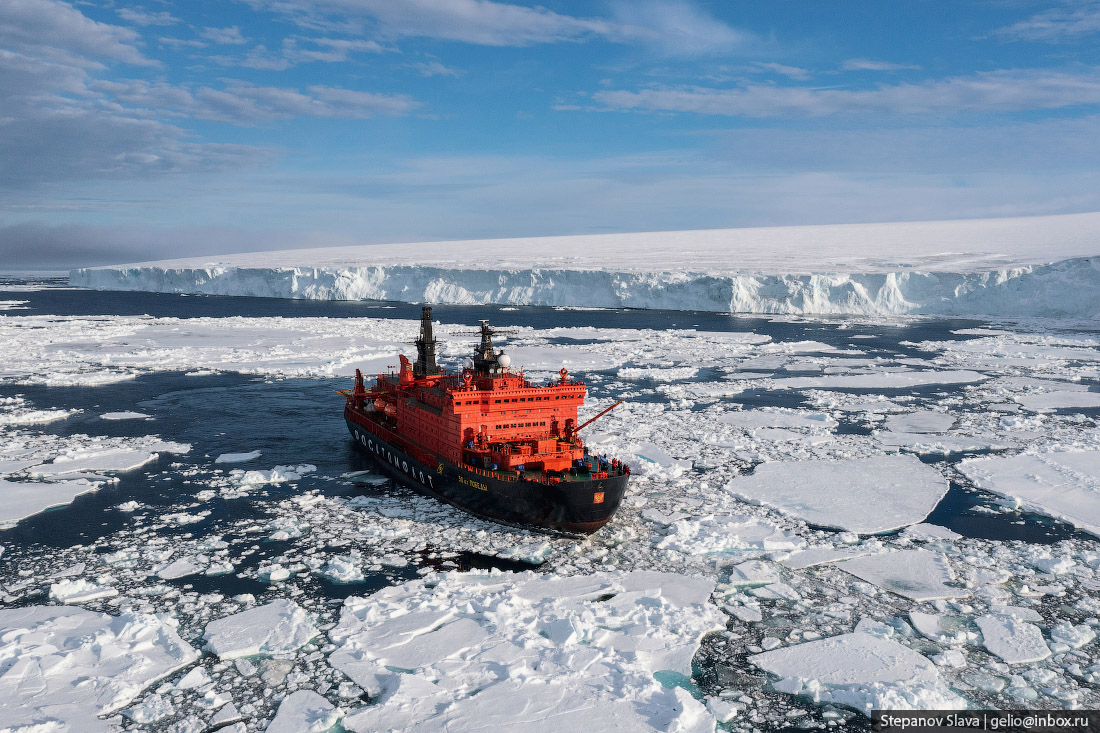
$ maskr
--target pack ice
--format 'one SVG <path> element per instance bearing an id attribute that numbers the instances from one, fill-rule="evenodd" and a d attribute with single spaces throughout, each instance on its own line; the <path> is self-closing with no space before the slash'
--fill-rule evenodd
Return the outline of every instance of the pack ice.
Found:
<path id="1" fill-rule="evenodd" d="M 70 275 L 72 285 L 102 289 L 345 300 L 375 299 L 433 303 L 621 307 L 725 312 L 998 315 L 1027 316 L 1073 315 L 1086 317 L 1100 313 L 1100 265 L 1096 260 L 1100 213 L 1024 218 L 667 232 L 359 246 L 196 258 L 74 270 Z"/>
<path id="2" fill-rule="evenodd" d="M 493 572 L 489 573 L 447 573 L 381 590 L 368 598 L 349 598 L 330 637 L 337 646 L 329 661 L 377 699 L 374 704 L 347 715 L 342 724 L 351 731 L 399 730 L 566 730 L 580 726 L 614 730 L 713 730 L 713 716 L 684 689 L 664 687 L 656 676 L 669 675 L 686 681 L 700 637 L 725 626 L 722 614 L 708 602 L 714 582 L 668 573 L 642 571 L 570 577 Z"/>
<path id="3" fill-rule="evenodd" d="M 0 610 L 0 658 L 3 662 L 0 677 L 0 729 L 97 731 L 110 729 L 98 717 L 122 709 L 152 683 L 193 662 L 200 655 L 180 638 L 172 624 L 159 616 L 129 612 L 118 616 L 63 606 L 34 606 Z"/>
<path id="4" fill-rule="evenodd" d="M 69 417 L 74 411 L 32 409 L 24 397 L 0 398 L 0 529 L 10 528 L 20 520 L 52 508 L 65 505 L 81 494 L 94 491 L 105 483 L 118 480 L 111 474 L 133 470 L 154 461 L 163 453 L 184 454 L 190 451 L 190 445 L 161 440 L 157 436 L 109 437 L 78 434 L 63 436 L 40 432 L 32 426 Z"/>

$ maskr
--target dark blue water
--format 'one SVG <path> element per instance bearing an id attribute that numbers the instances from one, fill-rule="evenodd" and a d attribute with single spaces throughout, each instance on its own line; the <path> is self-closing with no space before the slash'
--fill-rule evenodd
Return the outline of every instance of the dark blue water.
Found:
<path id="1" fill-rule="evenodd" d="M 122 474 L 118 483 L 77 498 L 70 506 L 27 519 L 1 536 L 9 550 L 0 564 L 17 562 L 21 548 L 66 547 L 94 542 L 130 525 L 132 516 L 115 509 L 122 501 L 139 500 L 150 513 L 176 511 L 184 499 L 200 505 L 188 511 L 208 510 L 211 514 L 200 523 L 162 529 L 163 534 L 231 534 L 242 519 L 257 516 L 267 503 L 307 488 L 341 496 L 384 492 L 406 495 L 408 490 L 391 483 L 369 484 L 333 479 L 345 473 L 370 469 L 370 462 L 353 449 L 341 417 L 342 400 L 334 393 L 346 380 L 264 378 L 232 374 L 192 376 L 172 372 L 146 375 L 129 382 L 75 389 L 0 385 L 0 397 L 22 394 L 38 409 L 77 408 L 83 413 L 40 428 L 62 436 L 80 433 L 114 436 L 158 435 L 163 439 L 192 444 L 190 455 L 167 456 L 136 471 Z M 753 332 L 769 335 L 775 341 L 815 341 L 891 360 L 925 356 L 915 342 L 966 339 L 951 331 L 987 325 L 977 321 L 924 319 L 888 324 L 853 324 L 827 319 L 776 320 L 700 312 L 617 310 L 564 310 L 532 307 L 448 306 L 436 310 L 436 317 L 448 323 L 473 324 L 484 317 L 497 326 L 634 328 Z M 8 315 L 140 315 L 188 317 L 256 316 L 362 318 L 418 318 L 420 306 L 400 303 L 305 301 L 50 289 L 28 292 L 5 292 L 0 284 L 0 300 L 28 300 L 26 310 L 8 311 Z M 1050 543 L 1069 537 L 1085 537 L 1064 524 L 1030 516 L 1021 525 L 1018 513 L 987 514 L 973 509 L 990 504 L 990 496 L 955 483 L 928 520 L 970 537 Z M 298 481 L 298 489 L 276 485 L 242 498 L 194 500 L 217 454 L 262 450 L 261 465 L 242 468 L 313 464 L 318 470 Z M 755 390 L 723 400 L 748 406 L 797 407 L 807 405 L 802 392 Z M 258 591 L 259 582 L 232 576 L 187 578 L 180 582 L 200 590 L 236 593 Z M 362 584 L 341 587 L 318 579 L 317 592 L 334 597 L 367 590 L 416 573 L 411 568 L 369 578 Z M 961 394 L 963 386 L 937 386 L 868 392 L 916 397 L 915 404 Z M 286 552 L 288 544 L 268 541 L 241 566 L 246 567 Z M 131 410 L 148 413 L 154 421 L 102 421 L 100 413 Z M 604 380 L 592 380 L 592 394 L 615 397 L 617 380 L 609 373 Z M 465 555 L 453 560 L 459 567 L 508 566 L 500 561 Z M 867 434 L 868 428 L 854 419 L 841 424 L 840 433 Z M 926 459 L 958 461 L 962 456 Z"/>

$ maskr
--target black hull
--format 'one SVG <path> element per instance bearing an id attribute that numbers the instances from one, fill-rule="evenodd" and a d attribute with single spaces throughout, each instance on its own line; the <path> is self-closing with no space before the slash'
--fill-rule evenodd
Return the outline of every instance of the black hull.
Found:
<path id="1" fill-rule="evenodd" d="M 506 480 L 444 461 L 430 467 L 413 458 L 378 434 L 383 430 L 370 423 L 362 424 L 346 416 L 346 422 L 357 447 L 375 460 L 387 474 L 418 491 L 453 505 L 478 517 L 514 525 L 569 534 L 592 534 L 610 520 L 620 505 L 626 490 L 629 475 L 616 475 L 600 479 L 569 480 L 551 484 L 525 480 Z"/>

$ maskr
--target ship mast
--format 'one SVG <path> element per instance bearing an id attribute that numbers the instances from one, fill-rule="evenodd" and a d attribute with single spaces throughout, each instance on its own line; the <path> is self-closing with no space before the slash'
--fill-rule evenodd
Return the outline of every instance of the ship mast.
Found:
<path id="1" fill-rule="evenodd" d="M 422 309 L 420 336 L 415 342 L 418 357 L 414 365 L 414 375 L 420 377 L 440 374 L 441 370 L 436 361 L 436 348 L 437 342 L 434 338 L 432 322 L 432 308 L 425 305 Z"/>
<path id="2" fill-rule="evenodd" d="M 492 336 L 497 332 L 490 328 L 487 320 L 481 320 L 480 334 L 481 338 L 480 344 L 475 349 L 475 353 L 473 363 L 474 370 L 480 372 L 488 372 L 499 365 L 498 356 L 494 350 L 492 340 Z"/>

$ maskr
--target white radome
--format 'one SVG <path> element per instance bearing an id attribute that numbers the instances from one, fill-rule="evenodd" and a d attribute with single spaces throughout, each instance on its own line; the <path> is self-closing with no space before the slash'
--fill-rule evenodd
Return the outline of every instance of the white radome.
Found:
<path id="1" fill-rule="evenodd" d="M 511 364 L 511 358 L 506 354 L 501 353 L 498 357 L 498 362 L 501 367 L 507 369 Z"/>

